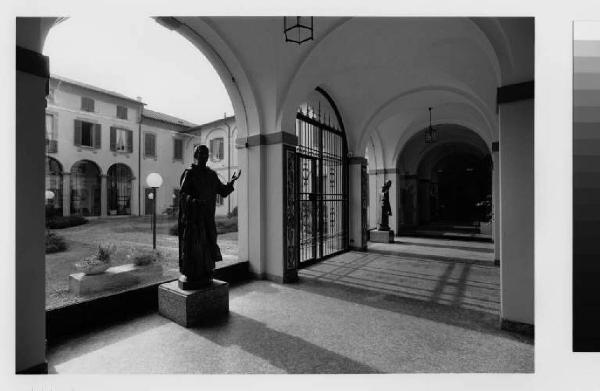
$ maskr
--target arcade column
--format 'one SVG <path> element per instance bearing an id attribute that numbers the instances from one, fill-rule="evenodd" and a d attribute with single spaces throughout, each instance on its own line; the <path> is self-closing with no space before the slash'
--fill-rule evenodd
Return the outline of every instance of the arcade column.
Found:
<path id="1" fill-rule="evenodd" d="M 533 81 L 498 88 L 500 176 L 500 229 L 501 313 L 502 329 L 524 328 L 533 328 L 534 318 L 534 83 Z"/>
<path id="2" fill-rule="evenodd" d="M 63 204 L 63 216 L 69 216 L 71 207 L 71 176 L 70 172 L 64 172 L 62 178 L 62 182 L 63 190 L 62 188 Z"/>
<path id="3" fill-rule="evenodd" d="M 367 160 L 363 157 L 352 157 L 348 159 L 349 183 L 349 248 L 356 250 L 363 250 L 367 248 L 367 211 L 368 189 L 367 166 Z"/>

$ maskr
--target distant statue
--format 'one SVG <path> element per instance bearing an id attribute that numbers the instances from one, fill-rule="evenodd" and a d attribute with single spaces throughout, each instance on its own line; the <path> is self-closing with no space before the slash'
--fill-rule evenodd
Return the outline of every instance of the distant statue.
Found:
<path id="1" fill-rule="evenodd" d="M 390 231 L 389 222 L 389 218 L 392 214 L 392 212 L 389 200 L 389 190 L 392 184 L 391 180 L 387 180 L 384 184 L 381 189 L 380 201 L 381 203 L 381 216 L 379 225 L 378 230 L 383 231 Z"/>
<path id="2" fill-rule="evenodd" d="M 180 182 L 178 229 L 179 245 L 179 268 L 181 275 L 179 279 L 179 288 L 186 290 L 197 289 L 211 284 L 216 262 L 223 260 L 217 241 L 217 234 L 215 220 L 216 196 L 227 197 L 234 189 L 233 184 L 240 176 L 241 172 L 235 173 L 227 184 L 223 184 L 219 179 L 215 171 L 206 166 L 209 155 L 209 150 L 204 144 L 194 147 L 194 162 L 191 167 L 185 170 L 181 177 Z"/>

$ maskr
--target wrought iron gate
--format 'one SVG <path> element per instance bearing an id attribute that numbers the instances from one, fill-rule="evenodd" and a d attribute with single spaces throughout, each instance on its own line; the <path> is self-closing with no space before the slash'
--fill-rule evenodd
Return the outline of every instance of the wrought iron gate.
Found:
<path id="1" fill-rule="evenodd" d="M 319 104 L 318 112 L 309 106 L 296 114 L 296 131 L 298 138 L 297 154 L 298 158 L 299 190 L 298 194 L 300 227 L 299 248 L 299 266 L 301 267 L 346 250 L 347 246 L 348 230 L 347 206 L 348 204 L 346 146 L 344 131 L 331 124 L 331 115 L 322 114 Z"/>

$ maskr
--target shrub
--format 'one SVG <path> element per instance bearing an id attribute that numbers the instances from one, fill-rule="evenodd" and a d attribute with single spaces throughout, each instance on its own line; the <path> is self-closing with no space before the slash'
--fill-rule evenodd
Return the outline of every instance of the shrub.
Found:
<path id="1" fill-rule="evenodd" d="M 479 218 L 481 222 L 489 222 L 491 221 L 493 217 L 492 206 L 492 197 L 491 195 L 487 195 L 485 199 L 477 203 L 476 206 L 479 214 Z"/>
<path id="2" fill-rule="evenodd" d="M 216 226 L 217 232 L 218 234 L 222 234 L 232 232 L 237 232 L 238 230 L 237 217 L 232 217 L 234 218 L 217 218 L 216 221 Z"/>
<path id="3" fill-rule="evenodd" d="M 67 247 L 65 240 L 63 237 L 49 231 L 46 231 L 46 248 L 45 253 L 47 254 L 65 251 Z"/>
<path id="4" fill-rule="evenodd" d="M 46 227 L 50 229 L 60 229 L 67 228 L 84 224 L 88 222 L 88 220 L 81 216 L 77 215 L 72 215 L 70 216 L 57 216 L 51 217 L 46 220 Z"/>
<path id="5" fill-rule="evenodd" d="M 229 218 L 222 216 L 216 216 L 216 224 L 217 234 L 222 234 L 232 232 L 238 232 L 238 226 L 237 217 Z M 176 223 L 169 228 L 169 234 L 174 236 L 178 236 L 178 224 Z"/>
<path id="6" fill-rule="evenodd" d="M 227 217 L 230 218 L 237 217 L 238 215 L 238 210 L 237 206 L 235 207 L 234 207 L 232 211 L 227 214 Z"/>
<path id="7" fill-rule="evenodd" d="M 137 266 L 146 266 L 158 261 L 162 260 L 162 254 L 158 250 L 141 248 L 132 248 L 127 256 L 128 259 Z"/>

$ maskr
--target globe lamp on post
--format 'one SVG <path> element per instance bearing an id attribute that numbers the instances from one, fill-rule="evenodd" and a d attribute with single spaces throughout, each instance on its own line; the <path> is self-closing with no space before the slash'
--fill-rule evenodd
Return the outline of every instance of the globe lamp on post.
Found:
<path id="1" fill-rule="evenodd" d="M 157 208 L 156 204 L 157 198 L 156 196 L 157 190 L 162 184 L 163 180 L 159 173 L 150 173 L 146 178 L 146 183 L 148 187 L 152 188 L 152 193 L 151 193 L 153 201 L 153 221 L 152 225 L 153 235 L 153 249 L 156 249 L 156 216 Z"/>

